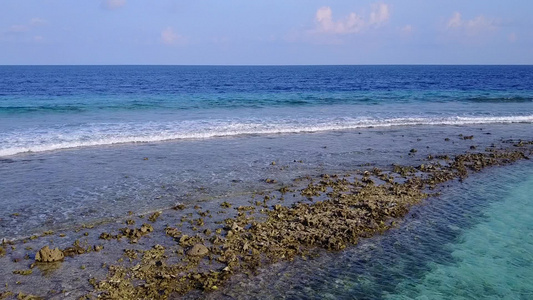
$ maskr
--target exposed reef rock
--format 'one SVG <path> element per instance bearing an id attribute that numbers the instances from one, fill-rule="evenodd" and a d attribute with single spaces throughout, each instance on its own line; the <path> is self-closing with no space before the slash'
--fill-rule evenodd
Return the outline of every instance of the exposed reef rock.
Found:
<path id="1" fill-rule="evenodd" d="M 221 210 L 215 214 L 197 205 L 188 208 L 179 203 L 170 209 L 154 213 L 147 218 L 150 222 L 137 227 L 132 219 L 125 219 L 106 229 L 109 233 L 85 235 L 63 250 L 44 247 L 35 255 L 36 262 L 54 262 L 68 259 L 70 264 L 80 259 L 82 270 L 100 268 L 87 263 L 78 255 L 97 255 L 98 259 L 104 258 L 102 266 L 108 272 L 106 277 L 101 273 L 88 280 L 94 290 L 88 292 L 87 298 L 118 299 L 162 299 L 175 298 L 195 289 L 206 291 L 216 290 L 235 273 L 247 274 L 263 266 L 282 261 L 290 261 L 297 258 L 306 259 L 320 252 L 316 250 L 339 251 L 391 228 L 398 220 L 406 215 L 411 207 L 431 196 L 432 190 L 444 187 L 443 183 L 462 180 L 472 173 L 491 166 L 508 164 L 531 156 L 531 141 L 509 141 L 513 146 L 502 150 L 491 147 L 484 152 L 455 155 L 435 154 L 420 159 L 412 166 L 393 165 L 376 167 L 365 163 L 368 168 L 346 174 L 323 174 L 315 176 L 305 176 L 294 179 L 292 184 L 280 179 L 280 184 L 270 178 L 271 190 L 254 192 L 247 204 L 229 201 L 210 203 Z M 15 276 L 25 279 L 33 278 L 41 273 L 13 268 Z M 13 243 L 10 249 L 0 245 L 0 256 L 8 250 L 10 256 L 16 248 Z M 118 253 L 118 261 L 110 260 L 106 255 L 112 257 Z M 123 237 L 127 238 L 132 245 L 125 245 Z M 48 267 L 54 264 L 33 264 Z M 44 243 L 34 246 L 38 250 Z M 98 236 L 98 245 L 93 244 Z M 413 148 L 410 153 L 418 152 Z"/>
<path id="2" fill-rule="evenodd" d="M 195 244 L 191 249 L 187 251 L 187 255 L 192 256 L 196 256 L 201 257 L 207 255 L 209 252 L 208 248 L 201 244 Z"/>
<path id="3" fill-rule="evenodd" d="M 172 236 L 181 247 L 189 249 L 181 261 L 171 264 L 164 263 L 164 249 L 153 255 L 154 249 L 146 252 L 140 262 L 132 268 L 117 265 L 109 268 L 109 277 L 101 281 L 92 281 L 99 297 L 116 299 L 121 298 L 150 298 L 165 299 L 173 295 L 186 293 L 192 289 L 215 290 L 234 272 L 246 272 L 277 261 L 305 257 L 318 248 L 337 251 L 357 243 L 360 238 L 368 238 L 393 226 L 395 220 L 406 215 L 410 207 L 428 197 L 427 191 L 435 188 L 437 184 L 466 177 L 472 171 L 479 171 L 486 167 L 510 163 L 527 157 L 523 151 L 496 150 L 485 153 L 467 153 L 451 158 L 447 156 L 435 156 L 441 161 L 431 161 L 418 167 L 394 165 L 390 173 L 377 168 L 355 174 L 349 181 L 346 176 L 322 174 L 320 182 L 312 182 L 297 192 L 309 199 L 310 203 L 295 203 L 289 207 L 281 204 L 266 205 L 274 196 L 264 195 L 264 201 L 255 201 L 261 209 L 259 215 L 254 207 L 238 206 L 236 216 L 225 219 L 215 233 L 208 238 L 198 235 L 190 237 L 171 227 L 165 229 L 166 235 Z M 229 208 L 229 203 L 222 203 L 222 207 Z M 316 196 L 322 200 L 313 201 Z M 210 260 L 200 260 L 203 256 Z"/>
<path id="4" fill-rule="evenodd" d="M 63 251 L 57 248 L 53 249 L 51 249 L 47 246 L 45 246 L 41 249 L 40 249 L 38 253 L 36 254 L 35 259 L 38 262 L 54 262 L 63 260 L 65 256 L 64 255 Z"/>

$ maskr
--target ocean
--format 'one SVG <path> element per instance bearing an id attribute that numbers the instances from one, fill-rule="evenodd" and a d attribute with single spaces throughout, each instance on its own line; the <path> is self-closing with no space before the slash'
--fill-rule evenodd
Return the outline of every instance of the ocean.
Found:
<path id="1" fill-rule="evenodd" d="M 128 213 L 138 215 L 172 207 L 175 203 L 217 205 L 224 201 L 278 188 L 300 177 L 349 172 L 371 166 L 386 168 L 396 163 L 413 165 L 423 163 L 427 155 L 470 152 L 504 142 L 533 139 L 533 66 L 0 66 L 0 238 L 20 240 L 48 230 L 65 231 L 87 223 L 106 224 L 122 220 Z M 416 207 L 400 226 L 381 236 L 369 239 L 340 253 L 325 253 L 318 259 L 273 266 L 256 277 L 230 282 L 223 292 L 237 298 L 288 298 L 485 299 L 490 298 L 529 299 L 533 294 L 531 279 L 532 215 L 525 210 L 531 205 L 533 191 L 531 162 L 525 161 L 513 166 L 490 169 L 443 189 L 443 195 Z M 276 178 L 276 184 L 265 184 L 265 178 Z M 0 271 L 0 279 L 9 277 Z"/>
<path id="2" fill-rule="evenodd" d="M 354 66 L 274 67 L 114 66 L 5 66 L 0 68 L 0 156 L 90 146 L 186 139 L 199 139 L 250 134 L 300 133 L 375 127 L 426 125 L 458 125 L 473 124 L 531 122 L 533 118 L 531 111 L 533 78 L 533 68 L 529 66 Z"/>

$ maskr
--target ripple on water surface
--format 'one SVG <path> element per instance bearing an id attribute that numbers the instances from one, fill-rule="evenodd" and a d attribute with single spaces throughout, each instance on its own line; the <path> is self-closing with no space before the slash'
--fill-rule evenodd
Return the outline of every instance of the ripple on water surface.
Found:
<path id="1" fill-rule="evenodd" d="M 533 190 L 533 166 L 531 162 L 524 162 L 513 166 L 492 169 L 468 178 L 462 183 L 451 186 L 438 198 L 429 199 L 426 203 L 413 209 L 401 225 L 381 236 L 361 241 L 359 245 L 338 253 L 324 253 L 318 258 L 275 265 L 251 278 L 235 277 L 228 286 L 219 292 L 206 296 L 211 299 L 230 297 L 241 299 L 253 298 L 264 299 L 295 298 L 316 299 L 529 299 L 533 296 L 533 269 L 531 265 L 533 261 L 533 209 L 531 205 Z"/>
<path id="2" fill-rule="evenodd" d="M 502 200 L 491 203 L 489 207 L 482 211 L 483 221 L 463 232 L 454 244 L 450 244 L 451 255 L 455 262 L 450 264 L 440 263 L 431 263 L 431 270 L 416 284 L 404 283 L 399 285 L 397 294 L 406 295 L 410 298 L 428 297 L 432 299 L 436 298 L 473 299 L 533 299 L 533 208 L 532 204 L 533 186 L 533 175 L 530 171 L 519 184 L 504 181 L 509 185 L 501 187 L 502 191 L 491 195 L 480 190 L 476 191 L 481 198 L 486 197 L 490 199 L 500 195 Z M 389 298 L 399 298 L 397 295 Z"/>

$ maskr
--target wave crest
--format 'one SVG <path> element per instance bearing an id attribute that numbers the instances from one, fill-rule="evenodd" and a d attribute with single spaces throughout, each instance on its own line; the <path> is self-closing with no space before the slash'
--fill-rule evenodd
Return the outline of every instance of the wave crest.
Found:
<path id="1" fill-rule="evenodd" d="M 279 134 L 347 130 L 362 128 L 403 126 L 438 125 L 461 125 L 507 123 L 533 123 L 533 115 L 521 116 L 462 117 L 461 116 L 434 118 L 426 117 L 378 118 L 367 118 L 301 119 L 280 119 L 276 120 L 268 119 L 264 120 L 254 119 L 212 120 L 173 122 L 160 123 L 156 122 L 138 123 L 108 123 L 90 124 L 74 127 L 57 127 L 48 129 L 44 134 L 42 129 L 27 130 L 0 134 L 0 156 L 8 156 L 21 153 L 38 152 L 81 147 L 110 145 L 128 143 L 141 143 L 189 139 L 204 139 L 222 137 L 248 135 Z"/>

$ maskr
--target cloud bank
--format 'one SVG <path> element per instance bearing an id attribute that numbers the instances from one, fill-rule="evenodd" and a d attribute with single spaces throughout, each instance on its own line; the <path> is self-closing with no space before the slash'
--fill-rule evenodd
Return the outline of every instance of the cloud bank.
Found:
<path id="1" fill-rule="evenodd" d="M 377 28 L 382 26 L 387 23 L 390 17 L 390 9 L 389 5 L 382 3 L 372 5 L 370 14 L 366 18 L 353 12 L 349 13 L 348 17 L 334 21 L 333 16 L 332 9 L 327 6 L 322 7 L 317 10 L 315 17 L 316 26 L 314 32 L 319 33 L 341 35 L 358 33 L 368 28 Z"/>
<path id="2" fill-rule="evenodd" d="M 447 22 L 446 29 L 450 31 L 461 32 L 471 36 L 477 35 L 481 33 L 494 31 L 497 30 L 501 23 L 496 19 L 487 18 L 482 15 L 476 17 L 472 19 L 463 19 L 461 12 L 454 12 Z"/>

